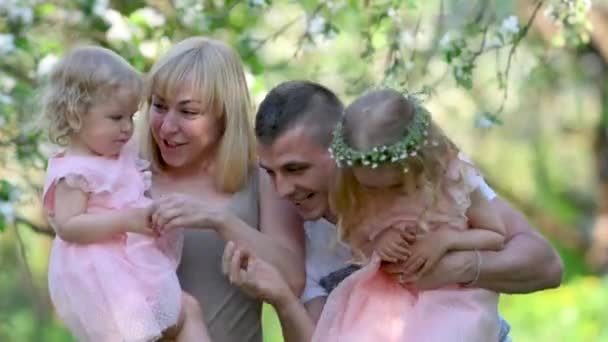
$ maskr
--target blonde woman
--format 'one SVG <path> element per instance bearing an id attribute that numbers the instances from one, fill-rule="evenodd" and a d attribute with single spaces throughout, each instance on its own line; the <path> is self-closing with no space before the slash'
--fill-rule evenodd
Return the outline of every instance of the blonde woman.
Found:
<path id="1" fill-rule="evenodd" d="M 278 198 L 266 173 L 258 170 L 255 158 L 255 142 L 249 115 L 252 108 L 241 61 L 233 50 L 219 41 L 201 37 L 193 37 L 178 43 L 153 66 L 146 80 L 143 94 L 142 151 L 144 156 L 151 161 L 153 174 L 151 194 L 159 206 L 152 216 L 153 226 L 160 231 L 186 228 L 183 251 L 178 273 L 182 287 L 200 302 L 212 340 L 225 342 L 236 341 L 261 341 L 261 301 L 249 298 L 236 287 L 232 286 L 221 271 L 221 259 L 225 243 L 228 239 L 249 250 L 279 269 L 295 293 L 300 293 L 304 283 L 303 258 L 303 232 L 300 221 L 289 205 Z"/>

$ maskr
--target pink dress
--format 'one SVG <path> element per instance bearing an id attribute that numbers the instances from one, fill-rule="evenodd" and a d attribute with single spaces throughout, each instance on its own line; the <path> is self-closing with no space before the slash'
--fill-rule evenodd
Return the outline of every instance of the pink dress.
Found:
<path id="1" fill-rule="evenodd" d="M 361 341 L 406 342 L 481 342 L 498 341 L 499 331 L 497 304 L 498 294 L 487 290 L 455 286 L 423 291 L 399 283 L 379 270 L 380 258 L 374 253 L 367 264 L 361 269 L 347 278 L 330 294 L 314 333 L 313 342 Z M 479 186 L 481 178 L 470 164 L 459 159 L 451 163 L 444 184 L 438 192 L 438 202 L 422 216 L 431 231 L 441 224 L 448 224 L 454 229 L 463 231 L 469 227 L 465 213 L 470 204 L 469 193 Z M 371 204 L 354 218 L 354 222 L 361 222 L 357 229 L 363 229 L 362 240 L 353 242 L 354 247 L 364 248 L 372 237 L 392 225 L 415 227 L 425 208 L 423 195 L 419 192 L 395 197 L 377 194 Z"/>
<path id="2" fill-rule="evenodd" d="M 78 244 L 67 242 L 58 237 L 54 238 L 49 265 L 49 289 L 51 298 L 59 316 L 79 341 L 112 342 L 135 341 L 153 341 L 160 338 L 163 331 L 177 323 L 181 307 L 181 289 L 176 273 L 181 251 L 182 231 L 176 230 L 157 238 L 131 233 L 122 234 L 108 240 L 90 244 Z M 91 213 L 101 213 L 133 207 L 144 207 L 152 201 L 143 195 L 150 185 L 150 172 L 145 170 L 148 162 L 137 159 L 135 147 L 131 142 L 123 148 L 118 160 L 92 156 L 66 156 L 59 154 L 49 159 L 43 198 L 45 207 L 51 217 L 55 213 L 54 192 L 57 182 L 63 179 L 70 185 L 81 189 L 89 194 L 86 212 Z"/>

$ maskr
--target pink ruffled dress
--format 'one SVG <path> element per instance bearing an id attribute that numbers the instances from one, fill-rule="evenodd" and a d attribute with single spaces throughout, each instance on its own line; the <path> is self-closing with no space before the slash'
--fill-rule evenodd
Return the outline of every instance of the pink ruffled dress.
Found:
<path id="1" fill-rule="evenodd" d="M 131 233 L 118 235 L 111 239 L 89 244 L 69 243 L 56 236 L 53 243 L 48 272 L 50 296 L 59 316 L 79 341 L 111 342 L 136 341 L 155 341 L 161 337 L 163 331 L 177 323 L 181 307 L 181 288 L 175 271 L 180 258 L 183 239 L 181 230 L 174 230 L 157 238 Z M 54 200 L 55 184 L 64 179 L 70 186 L 80 188 L 89 195 L 86 212 L 91 213 L 103 213 L 127 208 L 147 206 L 152 201 L 143 195 L 150 186 L 151 176 L 146 162 L 137 158 L 135 145 L 129 141 L 117 159 L 89 156 L 66 156 L 61 153 L 49 159 L 43 197 L 44 204 L 51 218 L 57 205 Z"/>
<path id="2" fill-rule="evenodd" d="M 498 314 L 498 294 L 484 289 L 460 287 L 456 285 L 435 290 L 422 291 L 399 283 L 379 270 L 380 258 L 373 253 L 367 264 L 361 269 L 347 278 L 330 294 L 314 333 L 313 342 L 361 341 L 406 342 L 497 342 L 499 333 Z M 444 184 L 439 191 L 437 204 L 423 214 L 425 206 L 422 192 L 393 197 L 379 194 L 364 211 L 360 212 L 354 222 L 362 222 L 358 229 L 363 229 L 362 240 L 353 242 L 354 247 L 365 249 L 372 237 L 390 226 L 416 227 L 422 215 L 430 231 L 442 224 L 448 224 L 454 229 L 461 231 L 468 229 L 468 221 L 465 214 L 470 204 L 469 194 L 479 186 L 481 179 L 472 165 L 460 158 L 450 163 Z"/>

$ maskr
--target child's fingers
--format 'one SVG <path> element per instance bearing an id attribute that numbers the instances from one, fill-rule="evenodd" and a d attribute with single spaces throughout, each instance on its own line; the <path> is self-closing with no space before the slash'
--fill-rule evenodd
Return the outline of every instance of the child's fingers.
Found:
<path id="1" fill-rule="evenodd" d="M 242 285 L 241 284 L 241 252 L 238 248 L 234 253 L 234 254 L 230 262 L 230 274 L 229 279 L 231 284 L 238 286 Z"/>
<path id="2" fill-rule="evenodd" d="M 425 260 L 425 259 L 420 256 L 416 256 L 416 257 L 412 259 L 411 263 L 404 269 L 404 273 L 410 275 L 408 274 L 413 274 L 417 273 L 417 272 L 423 264 Z"/>
<path id="3" fill-rule="evenodd" d="M 385 261 L 393 263 L 397 261 L 394 257 L 389 254 L 384 250 L 381 250 L 377 252 L 380 259 Z"/>
<path id="4" fill-rule="evenodd" d="M 394 256 L 400 258 L 403 256 L 407 256 L 411 255 L 411 251 L 410 250 L 407 246 L 405 247 L 400 244 L 401 243 L 396 242 L 391 246 L 391 250 Z"/>
<path id="5" fill-rule="evenodd" d="M 405 248 L 409 248 L 410 244 L 403 236 L 404 235 L 400 235 L 400 239 L 398 239 L 395 241 L 393 242 L 398 245 Z"/>
<path id="6" fill-rule="evenodd" d="M 236 246 L 235 245 L 232 241 L 228 241 L 226 244 L 223 255 L 222 256 L 222 271 L 224 275 L 229 276 L 229 275 L 231 260 L 234 254 Z"/>
<path id="7" fill-rule="evenodd" d="M 410 231 L 403 231 L 401 234 L 402 238 L 408 243 L 411 244 L 415 242 L 416 240 L 416 235 L 414 232 Z"/>

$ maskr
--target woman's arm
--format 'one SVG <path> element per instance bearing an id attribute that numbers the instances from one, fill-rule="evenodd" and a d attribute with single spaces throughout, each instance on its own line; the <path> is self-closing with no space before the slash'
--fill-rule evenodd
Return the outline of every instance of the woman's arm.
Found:
<path id="1" fill-rule="evenodd" d="M 260 258 L 272 264 L 280 271 L 287 281 L 294 294 L 299 295 L 303 288 L 305 282 L 304 259 L 304 233 L 301 221 L 292 207 L 286 202 L 278 198 L 265 172 L 259 172 L 259 231 L 228 211 L 211 208 L 199 200 L 187 195 L 179 194 L 168 195 L 158 200 L 159 208 L 153 216 L 154 226 L 158 229 L 163 230 L 184 227 L 204 229 L 213 229 L 226 241 L 232 241 L 241 248 L 245 248 Z"/>
<path id="2" fill-rule="evenodd" d="M 274 190 L 266 172 L 259 172 L 260 180 L 259 185 L 260 225 L 260 231 L 251 228 L 242 221 L 233 217 L 229 218 L 219 227 L 218 232 L 225 241 L 233 241 L 240 246 L 244 246 L 257 256 L 275 266 L 281 273 L 296 296 L 302 292 L 305 282 L 304 259 L 304 232 L 300 218 L 288 202 L 280 199 Z"/>
<path id="3" fill-rule="evenodd" d="M 57 235 L 63 240 L 69 242 L 83 244 L 92 243 L 108 239 L 127 231 L 138 232 L 144 234 L 153 234 L 148 223 L 148 213 L 147 209 L 130 209 L 99 213 L 86 213 L 86 206 L 88 199 L 88 195 L 80 189 L 68 186 L 65 181 L 60 181 L 55 185 L 54 197 L 54 203 L 56 203 L 53 216 L 50 220 Z"/>

